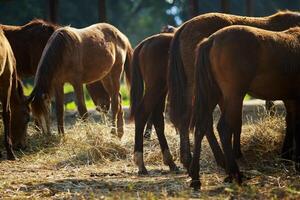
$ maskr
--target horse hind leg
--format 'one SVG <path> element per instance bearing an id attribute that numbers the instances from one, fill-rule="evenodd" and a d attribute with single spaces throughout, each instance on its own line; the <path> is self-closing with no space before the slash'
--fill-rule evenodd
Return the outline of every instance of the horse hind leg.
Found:
<path id="1" fill-rule="evenodd" d="M 217 128 L 219 132 L 223 149 L 225 156 L 226 167 L 226 171 L 229 175 L 230 176 L 225 179 L 225 181 L 232 181 L 232 179 L 235 179 L 240 185 L 242 182 L 242 175 L 237 164 L 235 160 L 235 156 L 232 147 L 232 134 L 237 128 L 237 127 L 241 126 L 241 122 L 242 108 L 243 98 L 236 96 L 235 98 L 234 96 L 230 98 L 232 99 L 225 100 L 224 105 L 225 105 L 224 110 L 221 115 Z"/>
<path id="2" fill-rule="evenodd" d="M 80 82 L 74 82 L 76 83 L 72 83 L 75 93 L 76 97 L 76 102 L 78 109 L 79 114 L 82 119 L 86 119 L 88 116 L 87 107 L 86 109 L 84 94 L 83 88 L 83 84 Z"/>
<path id="3" fill-rule="evenodd" d="M 233 138 L 233 151 L 236 158 L 237 159 L 242 158 L 243 156 L 241 149 L 241 127 L 240 127 L 235 130 L 234 129 Z M 219 107 L 222 113 L 224 110 L 224 103 L 222 99 L 218 102 Z"/>
<path id="4" fill-rule="evenodd" d="M 171 154 L 169 148 L 165 135 L 164 130 L 165 129 L 164 118 L 163 114 L 165 106 L 165 97 L 161 99 L 157 106 L 156 106 L 154 111 L 151 116 L 157 135 L 161 149 L 163 156 L 163 158 L 164 164 L 169 166 L 171 172 L 172 171 L 176 171 L 179 169 L 178 168 L 174 162 Z"/>
<path id="5" fill-rule="evenodd" d="M 112 127 L 111 132 L 113 135 L 117 135 L 120 139 L 123 136 L 124 132 L 123 126 L 124 126 L 122 106 L 121 105 L 121 95 L 119 94 L 120 86 L 119 80 L 118 76 L 113 76 L 111 72 L 109 75 L 103 78 L 102 82 L 105 89 L 108 93 L 111 99 L 111 109 L 112 113 L 111 120 Z"/>
<path id="6" fill-rule="evenodd" d="M 146 140 L 150 140 L 151 138 L 152 128 L 153 122 L 152 118 L 152 114 L 151 114 L 148 119 L 147 122 L 146 128 L 145 130 L 144 137 Z"/>
<path id="7" fill-rule="evenodd" d="M 137 109 L 134 117 L 135 121 L 135 135 L 134 154 L 134 161 L 135 163 L 138 167 L 138 173 L 141 174 L 148 174 L 147 170 L 144 163 L 143 156 L 143 133 L 146 122 L 148 117 L 150 113 L 149 110 L 146 109 L 144 105 L 145 103 L 144 98 L 142 102 Z"/>

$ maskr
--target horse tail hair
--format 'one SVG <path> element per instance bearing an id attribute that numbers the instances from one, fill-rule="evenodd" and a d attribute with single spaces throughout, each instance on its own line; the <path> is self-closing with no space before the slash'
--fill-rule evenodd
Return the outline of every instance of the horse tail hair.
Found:
<path id="1" fill-rule="evenodd" d="M 194 91 L 195 97 L 193 113 L 193 120 L 190 125 L 197 130 L 206 132 L 212 121 L 212 113 L 215 106 L 214 103 L 216 98 L 219 93 L 219 88 L 213 76 L 211 69 L 211 64 L 209 58 L 209 53 L 213 43 L 213 39 L 205 39 L 198 45 L 196 50 L 195 73 L 195 78 Z"/>
<path id="2" fill-rule="evenodd" d="M 133 50 L 130 44 L 128 48 L 129 49 L 127 49 L 125 62 L 124 66 L 124 70 L 126 78 L 126 82 L 128 86 L 130 86 L 131 80 L 131 67 L 133 56 Z"/>
<path id="3" fill-rule="evenodd" d="M 182 60 L 180 48 L 180 37 L 181 33 L 184 28 L 184 26 L 181 27 L 181 28 L 177 30 L 172 40 L 170 47 L 168 74 L 168 80 L 169 98 L 169 102 L 170 108 L 169 112 L 170 116 L 170 120 L 175 124 L 178 124 L 181 117 L 187 105 L 186 92 L 186 77 Z"/>
<path id="4" fill-rule="evenodd" d="M 130 86 L 131 84 L 130 95 L 130 119 L 133 119 L 134 116 L 138 106 L 140 105 L 144 92 L 144 83 L 140 68 L 139 58 L 140 50 L 142 49 L 143 45 L 143 43 L 140 43 L 135 49 L 133 54 L 132 65 L 131 67 L 132 71 L 131 75 L 131 79 Z"/>

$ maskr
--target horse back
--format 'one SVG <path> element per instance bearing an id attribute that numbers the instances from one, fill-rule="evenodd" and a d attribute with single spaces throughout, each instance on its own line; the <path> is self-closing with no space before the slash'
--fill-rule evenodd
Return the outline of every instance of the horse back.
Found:
<path id="1" fill-rule="evenodd" d="M 141 42 L 142 48 L 139 56 L 141 71 L 146 87 L 152 87 L 154 83 L 162 86 L 160 87 L 166 88 L 167 75 L 168 59 L 168 55 L 170 44 L 174 34 L 162 33 L 147 38 Z"/>

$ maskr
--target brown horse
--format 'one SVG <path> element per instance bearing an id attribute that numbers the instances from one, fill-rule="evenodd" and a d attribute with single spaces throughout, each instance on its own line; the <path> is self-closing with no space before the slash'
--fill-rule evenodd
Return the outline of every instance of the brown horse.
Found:
<path id="1" fill-rule="evenodd" d="M 16 147 L 24 144 L 26 135 L 27 125 L 29 118 L 29 111 L 27 106 L 26 106 L 24 97 L 22 91 L 22 87 L 18 84 L 15 66 L 16 63 L 11 47 L 2 30 L 0 30 L 0 98 L 2 105 L 3 111 L 2 113 L 4 125 L 4 133 L 5 135 L 4 140 L 5 146 L 7 153 L 7 159 L 13 160 L 16 158 L 12 148 L 13 142 Z M 14 121 L 12 124 L 12 119 Z"/>
<path id="2" fill-rule="evenodd" d="M 170 170 L 176 170 L 177 168 L 172 158 L 164 133 L 164 118 L 163 114 L 165 107 L 165 103 L 167 92 L 167 68 L 169 47 L 174 34 L 172 33 L 161 33 L 149 37 L 145 39 L 140 43 L 137 46 L 134 51 L 132 63 L 131 89 L 130 93 L 131 105 L 131 117 L 135 119 L 135 137 L 134 158 L 135 162 L 139 169 L 139 174 L 147 174 L 143 159 L 143 132 L 148 118 L 147 127 L 151 126 L 150 120 L 154 125 L 159 141 L 163 156 L 164 163 L 170 167 Z M 222 154 L 221 148 L 218 148 L 216 139 L 213 137 L 208 139 L 211 145 L 217 161 L 219 165 L 224 166 L 223 158 L 217 157 Z M 175 28 L 168 27 L 162 30 L 166 30 L 175 32 Z"/>
<path id="3" fill-rule="evenodd" d="M 22 26 L 0 25 L 4 32 L 11 45 L 16 59 L 18 75 L 20 78 L 31 77 L 35 75 L 40 58 L 41 58 L 42 52 L 48 40 L 53 33 L 57 29 L 61 26 L 54 24 L 50 23 L 40 19 L 35 19 L 26 24 Z M 101 82 L 102 81 L 95 81 L 97 82 L 85 85 L 94 103 L 99 110 L 107 112 L 110 106 L 110 99 Z"/>
<path id="4" fill-rule="evenodd" d="M 279 12 L 270 16 L 257 18 L 231 15 L 218 13 L 211 13 L 198 16 L 186 22 L 176 31 L 170 48 L 169 75 L 168 83 L 170 106 L 170 116 L 171 120 L 179 132 L 183 140 L 180 141 L 181 153 L 181 161 L 185 166 L 189 166 L 191 158 L 188 132 L 191 119 L 193 93 L 194 73 L 194 53 L 198 42 L 220 29 L 235 24 L 252 26 L 275 31 L 285 30 L 300 24 L 300 13 L 287 11 L 285 12 Z M 234 137 L 234 151 L 237 158 L 242 156 L 240 148 L 240 130 L 236 130 Z"/>
<path id="5" fill-rule="evenodd" d="M 194 155 L 190 169 L 190 175 L 192 178 L 192 186 L 197 189 L 200 185 L 199 176 L 199 159 L 202 139 L 207 130 L 211 126 L 212 120 L 212 113 L 219 100 L 222 98 L 224 108 L 217 127 L 225 155 L 226 167 L 226 172 L 230 175 L 228 180 L 235 179 L 241 184 L 241 174 L 237 165 L 232 147 L 231 134 L 237 130 L 241 130 L 242 122 L 242 111 L 243 99 L 247 92 L 255 97 L 268 100 L 283 100 L 287 108 L 287 134 L 291 136 L 293 153 L 296 164 L 296 169 L 300 171 L 300 63 L 300 27 L 292 28 L 282 32 L 274 32 L 256 28 L 244 26 L 232 26 L 224 29 L 217 32 L 201 43 L 196 51 L 195 88 L 195 107 L 194 114 L 196 122 Z"/>
<path id="6" fill-rule="evenodd" d="M 70 27 L 65 27 L 57 29 L 50 38 L 44 50 L 40 61 L 38 67 L 33 91 L 30 96 L 29 101 L 31 104 L 33 114 L 41 125 L 44 133 L 50 133 L 49 105 L 50 97 L 55 93 L 58 116 L 58 120 L 63 119 L 63 86 L 66 81 L 73 85 L 75 91 L 79 113 L 83 117 L 87 112 L 84 101 L 83 88 L 82 83 L 89 83 L 100 80 L 111 98 L 112 112 L 112 123 L 113 127 L 112 132 L 117 132 L 120 138 L 123 133 L 123 113 L 121 105 L 121 99 L 119 94 L 120 84 L 120 78 L 124 65 L 130 65 L 132 53 L 132 49 L 127 37 L 114 27 L 105 23 L 100 23 L 82 29 L 78 29 Z M 58 121 L 59 127 L 63 127 L 63 121 Z"/>
<path id="7" fill-rule="evenodd" d="M 164 133 L 164 119 L 163 114 L 165 107 L 165 100 L 167 92 L 166 81 L 166 74 L 168 58 L 167 55 L 170 43 L 173 37 L 173 34 L 167 33 L 162 33 L 147 38 L 137 45 L 134 51 L 132 63 L 132 69 L 130 97 L 131 109 L 131 117 L 134 117 L 135 123 L 135 137 L 134 158 L 135 162 L 139 169 L 139 174 L 147 174 L 143 159 L 143 134 L 146 123 L 149 118 L 153 123 L 158 137 L 163 156 L 164 163 L 170 167 L 170 170 L 178 170 L 172 158 Z"/>

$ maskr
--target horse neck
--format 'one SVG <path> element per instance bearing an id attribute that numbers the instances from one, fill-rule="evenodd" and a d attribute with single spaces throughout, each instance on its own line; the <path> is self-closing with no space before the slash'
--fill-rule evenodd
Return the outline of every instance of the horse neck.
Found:
<path id="1" fill-rule="evenodd" d="M 8 37 L 12 34 L 14 34 L 20 30 L 20 27 L 19 26 L 7 25 L 0 25 L 0 27 L 4 32 L 7 37 Z"/>
<path id="2" fill-rule="evenodd" d="M 49 94 L 51 97 L 52 89 L 53 80 L 56 74 L 55 73 L 51 73 L 47 74 L 48 71 L 43 72 L 43 70 L 38 70 L 37 74 L 36 74 L 34 90 L 42 94 Z"/>
<path id="3" fill-rule="evenodd" d="M 61 33 L 61 30 L 53 34 L 50 38 L 44 50 L 41 58 L 39 63 L 35 81 L 35 88 L 42 93 L 46 93 L 51 95 L 53 87 L 54 87 L 55 83 L 63 81 L 63 75 L 60 71 L 68 65 L 69 60 L 68 59 L 69 55 L 65 54 L 70 51 L 69 42 L 68 45 L 66 41 L 65 34 Z M 73 50 L 73 47 L 70 48 Z"/>

